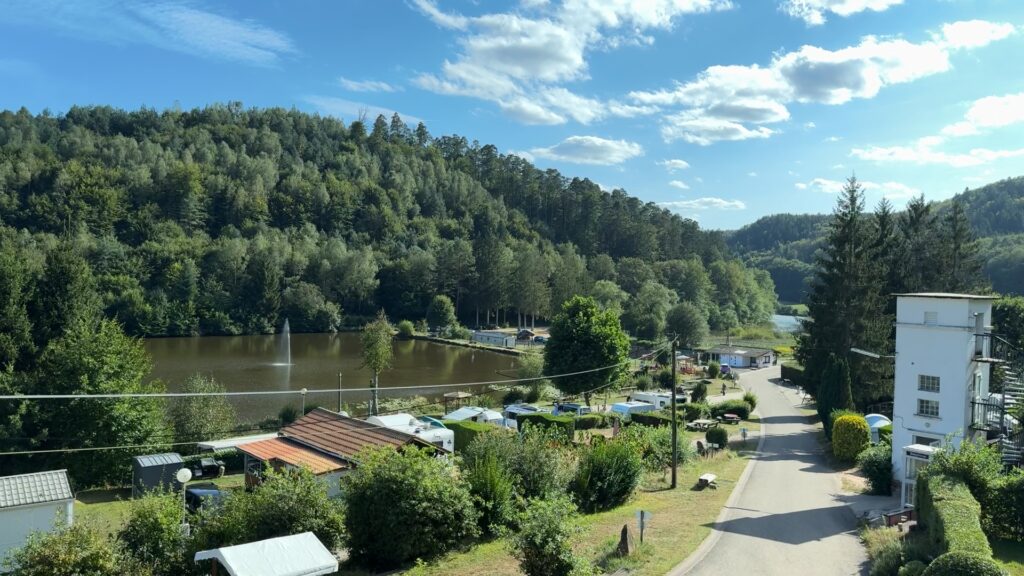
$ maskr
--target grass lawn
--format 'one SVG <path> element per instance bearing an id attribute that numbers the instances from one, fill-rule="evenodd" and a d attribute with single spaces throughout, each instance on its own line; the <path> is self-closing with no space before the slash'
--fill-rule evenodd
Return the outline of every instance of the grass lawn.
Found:
<path id="1" fill-rule="evenodd" d="M 131 497 L 131 490 L 127 488 L 119 489 L 101 489 L 78 492 L 74 505 L 75 522 L 86 523 L 96 527 L 104 533 L 112 534 L 118 531 L 126 519 L 129 510 Z M 222 489 L 240 489 L 244 487 L 244 474 L 235 474 L 211 480 Z"/>
<path id="2" fill-rule="evenodd" d="M 1003 569 L 1009 572 L 1010 576 L 1024 576 L 1024 543 L 1013 542 L 1009 541 L 995 541 L 991 543 L 996 561 L 1000 564 Z"/>

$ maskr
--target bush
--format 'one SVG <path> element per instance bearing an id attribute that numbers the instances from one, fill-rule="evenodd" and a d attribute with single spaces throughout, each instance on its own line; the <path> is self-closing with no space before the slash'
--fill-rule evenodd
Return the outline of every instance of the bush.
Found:
<path id="1" fill-rule="evenodd" d="M 690 399 L 691 403 L 703 403 L 706 401 L 708 392 L 708 385 L 707 381 L 702 380 L 697 382 L 697 383 L 690 393 Z"/>
<path id="2" fill-rule="evenodd" d="M 503 526 L 507 526 L 513 521 L 515 509 L 515 490 L 513 477 L 501 464 L 496 454 L 491 453 L 474 460 L 472 464 L 465 467 L 465 474 L 475 505 L 480 514 L 480 526 L 486 533 L 497 534 Z"/>
<path id="3" fill-rule="evenodd" d="M 397 325 L 397 331 L 399 337 L 407 339 L 412 338 L 415 332 L 415 328 L 412 322 L 408 320 L 401 320 Z"/>
<path id="4" fill-rule="evenodd" d="M 654 412 L 648 412 L 646 413 L 636 413 L 630 415 L 630 421 L 634 424 L 645 426 L 671 426 L 671 418 Z"/>
<path id="5" fill-rule="evenodd" d="M 127 520 L 117 534 L 117 538 L 123 546 L 123 550 L 141 564 L 150 567 L 154 575 L 161 576 L 177 575 L 181 573 L 181 567 L 187 564 L 184 555 L 185 538 L 181 529 L 185 514 L 180 495 L 172 492 L 151 491 L 142 497 L 131 501 Z"/>
<path id="6" fill-rule="evenodd" d="M 693 402 L 689 403 L 685 403 L 679 406 L 686 420 L 690 421 L 707 418 L 711 416 L 711 409 L 709 405 L 703 402 Z"/>
<path id="7" fill-rule="evenodd" d="M 513 556 L 519 561 L 520 570 L 528 576 L 582 576 L 592 574 L 591 569 L 585 560 L 573 552 L 573 541 L 582 533 L 575 505 L 565 495 L 556 498 L 531 500 L 519 518 L 520 529 L 509 538 L 508 547 Z"/>
<path id="8" fill-rule="evenodd" d="M 287 425 L 297 420 L 300 415 L 300 411 L 299 408 L 293 405 L 287 405 L 282 407 L 278 413 L 278 418 L 282 425 Z"/>
<path id="9" fill-rule="evenodd" d="M 892 463 L 892 447 L 888 444 L 877 444 L 866 449 L 857 457 L 857 462 L 862 472 L 869 481 L 871 494 L 887 496 L 891 494 L 893 476 Z"/>
<path id="10" fill-rule="evenodd" d="M 718 377 L 721 372 L 721 367 L 719 362 L 715 361 L 708 362 L 707 370 L 707 374 L 709 378 L 713 379 Z"/>
<path id="11" fill-rule="evenodd" d="M 199 440 L 213 440 L 230 436 L 231 432 L 237 425 L 237 416 L 234 408 L 226 396 L 194 396 L 174 398 L 170 404 L 169 415 L 176 442 L 193 442 Z M 185 379 L 181 392 L 188 393 L 222 393 L 227 391 L 223 385 L 212 378 L 196 374 Z M 180 446 L 186 452 L 195 451 L 196 445 Z"/>
<path id="12" fill-rule="evenodd" d="M 922 561 L 914 560 L 909 562 L 899 569 L 897 576 L 921 576 L 927 567 Z"/>
<path id="13" fill-rule="evenodd" d="M 879 443 L 887 443 L 891 446 L 893 430 L 892 424 L 889 424 L 878 428 L 878 439 Z"/>
<path id="14" fill-rule="evenodd" d="M 637 390 L 641 391 L 645 391 L 650 390 L 653 386 L 653 381 L 652 377 L 646 374 L 642 374 L 635 377 L 634 381 L 634 385 Z"/>
<path id="15" fill-rule="evenodd" d="M 615 441 L 627 443 L 641 458 L 646 469 L 653 472 L 663 471 L 672 464 L 671 429 L 666 427 L 629 426 L 622 430 Z M 693 460 L 695 452 L 690 443 L 684 440 L 682 436 L 677 444 L 677 458 L 680 465 Z"/>
<path id="16" fill-rule="evenodd" d="M 964 551 L 951 551 L 936 558 L 923 573 L 923 576 L 1003 576 L 1003 572 L 993 560 L 982 555 Z"/>
<path id="17" fill-rule="evenodd" d="M 62 527 L 50 532 L 33 532 L 23 547 L 11 551 L 1 565 L 11 570 L 9 576 L 118 576 L 123 573 L 117 562 L 117 558 L 110 541 L 93 528 L 81 523 L 77 523 L 69 527 Z"/>
<path id="18" fill-rule="evenodd" d="M 626 502 L 638 485 L 643 467 L 641 454 L 633 449 L 628 443 L 620 441 L 598 442 L 589 448 L 584 449 L 571 490 L 580 509 L 586 512 L 594 512 L 614 508 Z"/>
<path id="19" fill-rule="evenodd" d="M 461 452 L 472 443 L 475 437 L 479 434 L 493 430 L 497 430 L 495 427 L 490 425 L 471 421 L 457 421 L 445 420 L 441 422 L 454 432 L 454 444 L 456 452 Z"/>
<path id="20" fill-rule="evenodd" d="M 587 430 L 597 428 L 602 428 L 607 426 L 605 417 L 601 414 L 593 413 L 594 414 L 589 414 L 576 418 L 575 423 L 575 429 L 580 430 Z"/>
<path id="21" fill-rule="evenodd" d="M 758 400 L 757 395 L 750 391 L 744 393 L 742 400 L 746 402 L 750 405 L 751 409 L 752 410 L 756 409 L 757 404 Z"/>
<path id="22" fill-rule="evenodd" d="M 456 472 L 451 462 L 431 457 L 427 452 L 408 448 L 400 452 L 388 447 L 362 452 L 358 458 L 360 465 L 344 477 L 342 494 L 346 507 L 345 521 L 347 546 L 352 557 L 376 569 L 395 567 L 417 558 L 430 558 L 446 553 L 479 534 L 478 518 L 468 484 Z"/>
<path id="23" fill-rule="evenodd" d="M 711 406 L 711 413 L 713 417 L 717 418 L 729 413 L 734 414 L 745 420 L 749 419 L 752 408 L 750 404 L 742 400 L 735 399 L 731 399 Z"/>
<path id="24" fill-rule="evenodd" d="M 524 402 L 526 397 L 526 392 L 520 388 L 512 388 L 505 393 L 502 399 L 502 404 L 506 406 L 518 403 Z"/>
<path id="25" fill-rule="evenodd" d="M 1024 473 L 1018 471 L 1002 478 L 992 491 L 988 506 L 983 505 L 983 527 L 990 536 L 1020 542 L 1024 541 Z"/>
<path id="26" fill-rule="evenodd" d="M 857 457 L 870 443 L 870 428 L 862 415 L 845 414 L 835 419 L 832 430 L 832 447 L 833 453 L 839 460 L 847 462 L 855 461 Z"/>
<path id="27" fill-rule="evenodd" d="M 477 461 L 494 456 L 502 468 L 510 473 L 514 482 L 517 494 L 523 497 L 543 497 L 564 492 L 575 473 L 575 461 L 572 452 L 565 444 L 565 439 L 558 430 L 528 425 L 519 435 L 492 427 L 487 431 L 478 435 L 463 451 L 462 456 L 467 467 L 473 467 Z"/>
<path id="28" fill-rule="evenodd" d="M 670 390 L 677 381 L 673 376 L 671 369 L 663 369 L 656 374 L 655 380 L 661 388 Z"/>
<path id="29" fill-rule="evenodd" d="M 961 479 L 941 474 L 936 474 L 930 467 L 919 473 L 916 484 L 915 503 L 919 522 L 927 531 L 929 541 L 936 555 L 948 552 L 969 552 L 991 557 L 991 548 L 980 524 L 981 507 L 971 494 L 967 486 Z"/>
<path id="30" fill-rule="evenodd" d="M 459 340 L 470 340 L 472 336 L 472 332 L 464 326 L 460 325 L 456 325 L 449 328 L 447 335 L 447 338 Z"/>
<path id="31" fill-rule="evenodd" d="M 705 435 L 706 442 L 715 444 L 721 448 L 726 448 L 728 445 L 728 433 L 724 428 L 717 427 L 708 429 Z"/>
<path id="32" fill-rule="evenodd" d="M 781 365 L 781 378 L 789 381 L 801 388 L 813 397 L 817 397 L 817 385 L 805 377 L 804 368 L 798 364 L 788 362 Z"/>
<path id="33" fill-rule="evenodd" d="M 557 429 L 565 436 L 567 440 L 571 440 L 574 436 L 576 418 L 570 415 L 558 416 L 546 413 L 534 413 L 530 414 L 517 415 L 517 422 L 518 426 L 521 430 L 529 426 L 534 426 L 547 428 L 549 427 Z"/>

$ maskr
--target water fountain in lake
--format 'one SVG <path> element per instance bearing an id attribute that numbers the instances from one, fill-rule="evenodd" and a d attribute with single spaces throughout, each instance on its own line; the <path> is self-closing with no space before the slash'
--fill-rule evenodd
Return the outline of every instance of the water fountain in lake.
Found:
<path id="1" fill-rule="evenodd" d="M 288 319 L 285 319 L 282 330 L 279 337 L 280 341 L 278 345 L 278 352 L 277 361 L 273 363 L 276 366 L 292 366 L 291 351 L 290 328 Z"/>

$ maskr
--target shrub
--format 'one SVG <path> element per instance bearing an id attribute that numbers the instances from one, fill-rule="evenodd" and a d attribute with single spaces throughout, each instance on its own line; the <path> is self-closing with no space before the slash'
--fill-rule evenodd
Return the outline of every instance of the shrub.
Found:
<path id="1" fill-rule="evenodd" d="M 525 401 L 526 393 L 521 388 L 512 388 L 505 393 L 502 399 L 502 404 L 506 406 L 518 403 Z"/>
<path id="2" fill-rule="evenodd" d="M 742 400 L 746 402 L 750 405 L 751 409 L 752 410 L 756 409 L 757 404 L 758 400 L 757 395 L 749 391 L 744 393 Z"/>
<path id="3" fill-rule="evenodd" d="M 290 424 L 296 420 L 297 420 L 300 415 L 300 409 L 293 405 L 286 405 L 279 410 L 278 417 L 282 425 Z"/>
<path id="4" fill-rule="evenodd" d="M 1020 542 L 1024 541 L 1024 473 L 1018 472 L 1003 477 L 992 491 L 988 506 L 983 506 L 983 526 L 988 534 L 995 537 Z"/>
<path id="5" fill-rule="evenodd" d="M 916 485 L 915 502 L 919 522 L 927 531 L 929 541 L 936 554 L 958 551 L 965 551 L 991 557 L 992 552 L 985 534 L 981 530 L 980 519 L 981 509 L 964 482 L 958 478 L 936 473 L 930 467 L 924 471 L 919 472 Z"/>
<path id="6" fill-rule="evenodd" d="M 642 374 L 635 377 L 634 381 L 634 385 L 637 390 L 641 391 L 645 391 L 650 390 L 653 386 L 653 379 L 648 374 Z"/>
<path id="7" fill-rule="evenodd" d="M 674 378 L 671 369 L 663 369 L 656 374 L 655 380 L 661 388 L 670 390 L 676 382 L 676 378 Z"/>
<path id="8" fill-rule="evenodd" d="M 726 448 L 728 445 L 728 433 L 724 428 L 717 427 L 708 429 L 705 435 L 706 442 L 715 444 L 721 448 Z"/>
<path id="9" fill-rule="evenodd" d="M 123 571 L 117 566 L 117 558 L 110 541 L 96 530 L 80 522 L 68 527 L 62 527 L 51 532 L 33 532 L 23 547 L 12 551 L 8 557 L 3 560 L 2 566 L 11 569 L 10 576 L 119 576 Z"/>
<path id="10" fill-rule="evenodd" d="M 749 419 L 752 408 L 750 404 L 742 400 L 735 399 L 731 399 L 711 406 L 711 415 L 716 418 L 728 413 L 734 414 L 744 420 Z"/>
<path id="11" fill-rule="evenodd" d="M 862 415 L 845 414 L 835 419 L 832 430 L 832 445 L 833 453 L 838 459 L 848 462 L 855 461 L 857 457 L 870 443 L 870 428 Z"/>
<path id="12" fill-rule="evenodd" d="M 529 426 L 546 427 L 551 427 L 559 430 L 567 439 L 571 440 L 574 436 L 576 418 L 568 415 L 562 416 L 555 416 L 551 414 L 543 413 L 517 415 L 517 424 L 521 430 Z"/>
<path id="13" fill-rule="evenodd" d="M 721 367 L 719 362 L 715 361 L 708 362 L 707 370 L 707 374 L 709 378 L 713 379 L 718 377 L 721 372 Z"/>
<path id="14" fill-rule="evenodd" d="M 579 506 L 584 512 L 594 512 L 614 508 L 626 502 L 638 485 L 643 467 L 641 455 L 626 442 L 618 441 L 598 443 L 585 449 L 580 461 L 572 487 L 572 491 Z"/>
<path id="15" fill-rule="evenodd" d="M 923 576 L 1002 576 L 1004 573 L 994 561 L 982 555 L 964 551 L 951 551 L 936 558 L 923 573 Z"/>
<path id="16" fill-rule="evenodd" d="M 401 320 L 397 325 L 397 331 L 399 337 L 407 339 L 411 338 L 414 334 L 415 328 L 412 322 L 408 320 Z"/>
<path id="17" fill-rule="evenodd" d="M 363 452 L 358 457 L 360 465 L 344 477 L 342 494 L 346 507 L 345 521 L 347 546 L 352 557 L 374 568 L 391 568 L 416 558 L 429 558 L 448 552 L 479 533 L 477 526 L 478 515 L 467 483 L 458 475 L 450 462 L 432 457 L 425 451 L 410 449 L 397 451 L 389 447 Z"/>
<path id="18" fill-rule="evenodd" d="M 627 443 L 634 451 L 640 455 L 646 469 L 653 472 L 663 471 L 672 464 L 672 455 L 671 431 L 668 427 L 629 426 L 623 429 L 615 441 Z M 680 465 L 693 460 L 696 452 L 689 443 L 681 437 L 677 445 L 677 458 Z"/>
<path id="19" fill-rule="evenodd" d="M 575 429 L 580 430 L 587 430 L 597 428 L 601 428 L 606 426 L 606 420 L 604 415 L 595 413 L 593 414 L 589 414 L 576 418 L 575 425 Z"/>
<path id="20" fill-rule="evenodd" d="M 787 362 L 781 365 L 781 378 L 791 381 L 795 385 L 801 388 L 813 397 L 817 397 L 817 385 L 805 377 L 804 368 L 796 363 Z"/>
<path id="21" fill-rule="evenodd" d="M 703 402 L 693 402 L 680 405 L 679 408 L 681 408 L 685 418 L 688 421 L 707 418 L 711 416 L 711 409 L 709 405 Z"/>
<path id="22" fill-rule="evenodd" d="M 857 458 L 857 462 L 862 472 L 869 481 L 871 495 L 890 495 L 892 487 L 892 446 L 887 444 L 878 444 L 865 449 Z"/>
<path id="23" fill-rule="evenodd" d="M 231 431 L 237 426 L 237 416 L 234 408 L 226 396 L 193 396 L 176 398 L 170 403 L 169 415 L 176 442 L 191 442 L 200 439 L 212 440 L 229 436 Z M 188 393 L 209 393 L 213 394 L 226 392 L 226 388 L 220 383 L 210 377 L 194 374 L 185 380 L 181 392 Z M 197 449 L 195 445 L 180 446 L 185 452 L 191 452 Z"/>
<path id="24" fill-rule="evenodd" d="M 645 426 L 671 426 L 671 418 L 652 412 L 648 412 L 646 413 L 636 413 L 630 415 L 630 421 L 634 424 Z"/>
<path id="25" fill-rule="evenodd" d="M 892 424 L 888 424 L 879 428 L 878 427 L 879 443 L 887 443 L 891 446 L 893 430 Z"/>
<path id="26" fill-rule="evenodd" d="M 462 340 L 470 340 L 472 336 L 472 332 L 464 326 L 460 325 L 456 325 L 449 328 L 447 332 L 447 337 L 451 339 Z"/>
<path id="27" fill-rule="evenodd" d="M 582 533 L 575 505 L 565 495 L 556 498 L 531 500 L 519 518 L 520 529 L 509 538 L 508 547 L 513 556 L 518 560 L 520 568 L 527 576 L 582 576 L 591 574 L 591 569 L 585 560 L 573 552 L 573 541 Z"/>
<path id="28" fill-rule="evenodd" d="M 705 380 L 700 380 L 691 391 L 690 396 L 691 403 L 702 403 L 706 401 L 708 390 L 708 384 Z"/>
<path id="29" fill-rule="evenodd" d="M 456 451 L 460 452 L 472 443 L 475 437 L 479 434 L 497 429 L 491 425 L 469 421 L 458 421 L 444 420 L 442 423 L 454 432 L 454 446 Z"/>
<path id="30" fill-rule="evenodd" d="M 838 418 L 846 415 L 857 416 L 863 416 L 860 413 L 853 410 L 842 408 L 837 408 L 831 410 L 827 417 L 827 421 L 823 421 L 823 428 L 828 439 L 831 440 L 834 426 L 834 424 Z"/>
<path id="31" fill-rule="evenodd" d="M 123 550 L 141 564 L 151 567 L 152 573 L 158 576 L 178 575 L 186 562 L 184 555 L 185 540 L 181 527 L 185 514 L 180 495 L 172 492 L 151 491 L 142 497 L 131 501 L 127 520 L 117 534 L 117 538 L 123 546 Z"/>
<path id="32" fill-rule="evenodd" d="M 514 480 L 510 472 L 502 466 L 496 454 L 488 453 L 482 458 L 475 459 L 471 465 L 466 466 L 466 477 L 475 505 L 480 514 L 479 524 L 484 531 L 491 534 L 497 534 L 501 527 L 509 525 L 513 521 L 515 506 L 515 495 Z"/>
<path id="33" fill-rule="evenodd" d="M 897 576 L 921 576 L 927 567 L 924 563 L 918 560 L 914 560 L 909 562 L 899 569 Z"/>
<path id="34" fill-rule="evenodd" d="M 565 439 L 558 430 L 528 425 L 519 435 L 491 427 L 489 431 L 480 434 L 463 450 L 462 457 L 467 467 L 471 467 L 479 460 L 494 456 L 502 468 L 511 474 L 517 493 L 524 497 L 541 497 L 564 492 L 575 473 L 575 461 L 571 451 L 565 444 Z"/>

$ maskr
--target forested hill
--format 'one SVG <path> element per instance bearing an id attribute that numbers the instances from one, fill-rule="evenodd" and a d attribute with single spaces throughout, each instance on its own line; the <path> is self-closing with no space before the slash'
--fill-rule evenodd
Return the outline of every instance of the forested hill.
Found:
<path id="1" fill-rule="evenodd" d="M 130 333 L 147 335 L 220 334 L 274 331 L 287 316 L 295 330 L 329 330 L 384 308 L 393 319 L 422 319 L 434 294 L 450 295 L 465 323 L 516 322 L 517 315 L 547 316 L 573 293 L 591 293 L 624 310 L 623 321 L 637 336 L 654 337 L 663 329 L 665 310 L 679 299 L 697 303 L 715 326 L 767 321 L 776 300 L 769 276 L 730 258 L 723 237 L 620 190 L 605 192 L 589 180 L 566 177 L 460 136 L 431 137 L 425 126 L 409 127 L 398 118 L 378 117 L 372 126 L 281 109 L 246 109 L 231 103 L 188 111 L 120 110 L 107 107 L 73 108 L 63 115 L 33 115 L 26 111 L 0 113 L 0 253 L 7 278 L 0 286 L 0 321 L 31 307 L 39 292 L 69 286 L 95 295 L 106 314 L 119 320 Z"/>
<path id="2" fill-rule="evenodd" d="M 938 225 L 948 214 L 954 202 L 960 203 L 978 240 L 979 253 L 994 290 L 1006 294 L 1024 294 L 1024 176 L 1002 180 L 974 189 L 968 189 L 950 199 L 931 204 L 929 219 Z M 749 265 L 768 270 L 772 276 L 781 300 L 788 302 L 802 301 L 806 283 L 813 273 L 814 254 L 823 240 L 829 216 L 818 214 L 777 214 L 764 217 L 736 231 L 727 233 L 728 243 Z"/>

